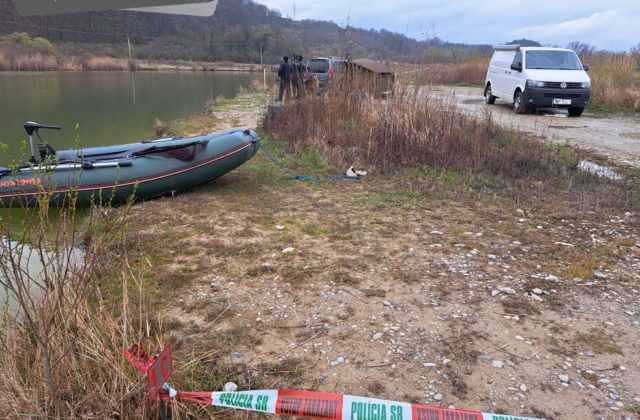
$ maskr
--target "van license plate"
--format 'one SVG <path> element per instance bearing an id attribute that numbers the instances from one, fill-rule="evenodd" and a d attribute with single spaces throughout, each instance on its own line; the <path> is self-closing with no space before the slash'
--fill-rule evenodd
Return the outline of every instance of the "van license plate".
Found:
<path id="1" fill-rule="evenodd" d="M 571 105 L 571 99 L 566 99 L 554 98 L 553 101 L 553 105 Z"/>

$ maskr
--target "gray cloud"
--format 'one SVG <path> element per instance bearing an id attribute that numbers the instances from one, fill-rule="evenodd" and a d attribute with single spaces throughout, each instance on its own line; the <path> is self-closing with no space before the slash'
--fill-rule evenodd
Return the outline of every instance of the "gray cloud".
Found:
<path id="1" fill-rule="evenodd" d="M 505 0 L 392 0 L 373 2 L 334 0 L 295 0 L 296 19 L 331 20 L 341 25 L 345 24 L 349 15 L 351 25 L 364 28 L 385 29 L 403 33 L 418 39 L 435 35 L 446 41 L 476 44 L 498 44 L 517 38 L 532 38 L 544 44 L 563 46 L 572 41 L 580 41 L 610 50 L 626 50 L 640 43 L 640 3 L 636 0 L 540 0 L 533 2 Z M 285 16 L 293 17 L 293 0 L 256 0 L 261 3 L 278 10 Z"/>

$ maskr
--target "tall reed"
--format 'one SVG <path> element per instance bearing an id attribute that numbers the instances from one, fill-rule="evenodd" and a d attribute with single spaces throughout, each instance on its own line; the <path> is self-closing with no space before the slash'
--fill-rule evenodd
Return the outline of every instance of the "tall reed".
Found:
<path id="1" fill-rule="evenodd" d="M 590 67 L 589 74 L 592 80 L 592 93 L 591 106 L 604 109 L 624 109 L 636 111 L 640 111 L 640 62 L 637 54 L 594 54 L 586 60 Z"/>
<path id="2" fill-rule="evenodd" d="M 420 83 L 441 84 L 454 84 L 483 85 L 486 75 L 490 58 L 486 57 L 477 56 L 472 57 L 468 60 L 457 64 L 448 64 L 436 63 L 425 66 L 414 72 L 415 80 Z"/>
<path id="3" fill-rule="evenodd" d="M 63 56 L 58 59 L 59 66 L 57 70 L 64 71 L 82 71 L 83 67 L 82 62 L 80 58 L 76 56 Z"/>
<path id="4" fill-rule="evenodd" d="M 83 70 L 98 71 L 126 71 L 130 70 L 130 64 L 128 59 L 121 59 L 106 57 L 92 57 L 84 60 L 83 65 Z"/>
<path id="5" fill-rule="evenodd" d="M 33 54 L 24 54 L 16 55 L 13 59 L 12 70 L 23 71 L 51 71 L 58 70 L 58 63 L 55 57 L 50 55 L 46 55 L 39 53 L 35 53 Z"/>
<path id="6" fill-rule="evenodd" d="M 452 104 L 442 103 L 428 97 L 421 87 L 398 85 L 391 99 L 384 101 L 374 100 L 361 93 L 367 90 L 361 87 L 320 97 L 310 95 L 291 103 L 286 103 L 275 117 L 265 119 L 264 125 L 268 134 L 287 141 L 294 149 L 312 147 L 321 151 L 334 163 L 343 166 L 356 164 L 381 172 L 389 172 L 408 167 L 435 167 L 465 172 L 470 171 L 502 176 L 508 179 L 528 178 L 541 179 L 566 169 L 566 162 L 550 149 L 518 133 L 500 129 L 492 120 L 490 114 L 477 118 L 466 115 Z"/>

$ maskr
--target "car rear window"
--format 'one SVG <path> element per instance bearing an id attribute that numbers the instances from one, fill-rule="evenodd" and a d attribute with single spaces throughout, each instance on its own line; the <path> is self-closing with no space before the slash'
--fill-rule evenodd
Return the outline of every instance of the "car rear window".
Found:
<path id="1" fill-rule="evenodd" d="M 320 59 L 313 59 L 308 62 L 307 67 L 308 72 L 313 73 L 327 73 L 329 70 L 329 62 L 328 60 Z"/>

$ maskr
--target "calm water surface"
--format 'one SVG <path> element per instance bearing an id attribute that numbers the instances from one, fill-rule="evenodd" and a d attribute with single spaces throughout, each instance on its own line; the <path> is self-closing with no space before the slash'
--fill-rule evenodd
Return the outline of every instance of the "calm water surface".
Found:
<path id="1" fill-rule="evenodd" d="M 164 121 L 188 116 L 201 111 L 208 98 L 236 96 L 241 87 L 249 84 L 253 76 L 245 73 L 161 72 L 66 72 L 12 73 L 0 72 L 0 141 L 9 145 L 11 157 L 18 158 L 20 140 L 27 139 L 22 125 L 27 120 L 64 126 L 62 131 L 40 130 L 41 136 L 58 150 L 72 148 L 75 144 L 77 123 L 80 143 L 83 147 L 132 142 L 154 137 L 153 122 L 156 117 Z M 0 166 L 7 166 L 7 156 L 0 156 Z"/>

